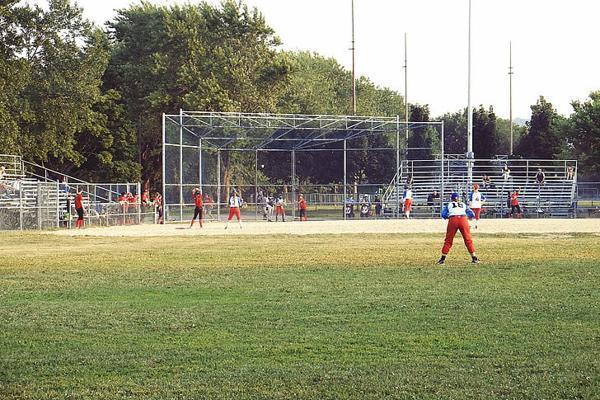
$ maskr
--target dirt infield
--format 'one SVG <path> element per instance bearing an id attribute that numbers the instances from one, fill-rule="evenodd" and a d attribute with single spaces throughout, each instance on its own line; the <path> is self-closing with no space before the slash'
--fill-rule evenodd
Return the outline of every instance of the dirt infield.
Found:
<path id="1" fill-rule="evenodd" d="M 225 224 L 217 222 L 207 222 L 202 230 L 196 224 L 193 229 L 188 229 L 188 224 L 147 225 L 89 228 L 81 230 L 64 230 L 52 232 L 53 234 L 71 236 L 124 236 L 131 237 L 154 236 L 227 235 L 271 235 L 275 234 L 296 235 L 330 234 L 375 233 L 387 234 L 392 233 L 441 233 L 445 231 L 446 224 L 443 220 L 425 219 L 415 219 L 411 220 L 362 220 L 340 221 L 320 221 L 273 223 L 263 222 L 245 222 L 242 229 L 235 223 L 230 224 L 229 229 L 225 230 Z M 533 234 L 570 233 L 600 233 L 600 219 L 494 219 L 480 221 L 479 228 L 473 231 L 477 233 L 529 233 Z"/>

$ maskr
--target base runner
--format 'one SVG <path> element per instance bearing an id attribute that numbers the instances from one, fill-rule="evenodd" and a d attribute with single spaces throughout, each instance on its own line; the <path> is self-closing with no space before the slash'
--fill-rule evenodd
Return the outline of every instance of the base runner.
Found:
<path id="1" fill-rule="evenodd" d="M 234 189 L 229 199 L 229 212 L 228 219 L 226 223 L 225 229 L 229 229 L 228 228 L 229 223 L 235 215 L 239 224 L 240 229 L 242 229 L 242 225 L 240 209 L 242 204 L 242 199 L 238 195 L 236 190 Z"/>
<path id="2" fill-rule="evenodd" d="M 474 214 L 475 222 L 475 228 L 477 229 L 479 220 L 483 205 L 486 199 L 484 195 L 479 191 L 479 185 L 474 183 L 473 188 L 473 192 L 470 193 L 469 198 L 469 205 Z"/>
<path id="3" fill-rule="evenodd" d="M 468 219 L 471 219 L 475 216 L 472 210 L 469 208 L 461 201 L 458 193 L 452 193 L 450 202 L 444 206 L 441 213 L 441 217 L 448 220 L 445 242 L 442 249 L 440 258 L 436 264 L 442 265 L 445 264 L 446 257 L 452 246 L 454 237 L 457 231 L 460 231 L 466 246 L 471 256 L 472 263 L 476 264 L 480 262 L 475 254 L 475 250 L 469 227 Z"/>
<path id="4" fill-rule="evenodd" d="M 193 195 L 195 205 L 194 214 L 189 228 L 193 228 L 192 227 L 197 216 L 198 218 L 200 228 L 203 228 L 203 216 L 204 212 L 203 207 L 203 197 L 202 192 L 199 188 L 195 188 L 192 192 L 192 197 Z"/>

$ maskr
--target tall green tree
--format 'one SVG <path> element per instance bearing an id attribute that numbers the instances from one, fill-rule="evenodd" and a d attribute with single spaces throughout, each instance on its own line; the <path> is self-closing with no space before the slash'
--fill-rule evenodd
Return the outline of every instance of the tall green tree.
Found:
<path id="1" fill-rule="evenodd" d="M 551 104 L 542 95 L 535 104 L 531 106 L 532 113 L 530 121 L 527 124 L 527 130 L 526 134 L 522 136 L 517 147 L 516 153 L 523 157 L 530 158 L 551 159 L 561 153 L 561 149 L 565 146 L 566 140 L 562 126 L 564 126 L 564 117 L 560 116 Z"/>
<path id="2" fill-rule="evenodd" d="M 466 108 L 461 111 L 451 113 L 447 113 L 438 118 L 444 122 L 444 150 L 446 154 L 459 154 L 463 155 L 466 153 L 467 141 L 467 121 Z"/>
<path id="3" fill-rule="evenodd" d="M 120 11 L 118 15 L 109 25 L 114 50 L 105 80 L 106 87 L 121 90 L 128 118 L 135 124 L 139 141 L 144 181 L 157 182 L 160 178 L 161 113 L 176 113 L 180 109 L 219 111 L 272 112 L 276 110 L 276 101 L 286 82 L 289 66 L 284 54 L 276 52 L 280 42 L 260 12 L 241 3 L 229 0 L 216 7 L 204 2 L 194 5 L 159 7 L 145 2 Z"/>
<path id="4" fill-rule="evenodd" d="M 497 136 L 496 125 L 496 117 L 492 105 L 487 109 L 481 104 L 473 113 L 473 149 L 476 158 L 490 159 L 495 157 L 498 153 L 499 145 L 499 140 Z"/>
<path id="5" fill-rule="evenodd" d="M 430 126 L 420 125 L 410 130 L 408 144 L 408 159 L 416 160 L 419 159 L 430 159 L 437 153 L 438 155 L 441 151 L 440 144 L 440 135 L 438 131 Z M 410 104 L 410 122 L 430 122 L 430 113 L 428 105 Z"/>
<path id="6" fill-rule="evenodd" d="M 580 174 L 589 179 L 600 179 L 600 91 L 594 91 L 589 96 L 589 100 L 585 101 L 574 101 L 572 104 L 574 111 L 570 118 L 570 122 L 569 143 L 572 147 L 572 152 L 579 161 L 579 166 Z"/>
<path id="7" fill-rule="evenodd" d="M 110 119 L 100 105 L 103 101 L 102 79 L 109 57 L 106 37 L 102 32 L 83 18 L 81 9 L 73 5 L 67 0 L 50 0 L 47 9 L 16 3 L 1 8 L 0 19 L 1 28 L 0 49 L 3 55 L 0 65 L 0 84 L 3 90 L 0 96 L 0 115 L 7 132 L 0 140 L 1 151 L 19 154 L 29 160 L 38 162 L 67 173 L 72 173 L 86 164 L 89 172 L 86 176 L 99 179 L 97 164 L 93 162 L 97 157 L 96 149 L 86 148 L 82 140 L 88 134 L 95 136 L 98 142 L 105 142 L 110 139 L 111 133 L 108 128 Z M 125 176 L 135 178 L 135 174 Z"/>

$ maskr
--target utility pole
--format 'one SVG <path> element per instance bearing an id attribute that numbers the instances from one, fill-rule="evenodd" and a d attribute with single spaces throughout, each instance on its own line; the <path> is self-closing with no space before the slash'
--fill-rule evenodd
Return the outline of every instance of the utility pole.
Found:
<path id="1" fill-rule="evenodd" d="M 355 25 L 354 0 L 351 1 L 352 17 L 352 41 L 351 45 L 352 57 L 352 73 L 353 97 L 352 101 L 353 109 L 353 114 L 356 115 L 357 111 L 356 89 L 355 66 Z"/>
<path id="2" fill-rule="evenodd" d="M 512 98 L 513 100 L 512 91 L 512 78 L 514 73 L 512 65 L 512 41 L 509 41 L 509 73 L 508 71 L 509 77 L 509 109 L 510 131 L 510 155 L 512 156 L 514 151 L 513 142 L 514 144 L 513 127 L 513 121 L 512 104 L 513 106 Z"/>

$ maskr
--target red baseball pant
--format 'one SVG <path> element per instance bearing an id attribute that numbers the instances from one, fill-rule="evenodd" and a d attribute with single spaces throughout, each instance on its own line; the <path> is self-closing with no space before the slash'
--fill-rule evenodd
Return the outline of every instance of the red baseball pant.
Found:
<path id="1" fill-rule="evenodd" d="M 241 219 L 240 209 L 237 207 L 232 207 L 229 209 L 229 213 L 228 220 L 233 220 L 231 219 L 235 216 L 239 222 L 240 218 Z"/>
<path id="2" fill-rule="evenodd" d="M 482 209 L 480 208 L 473 208 L 470 210 L 472 210 L 475 216 L 475 219 L 478 221 L 480 218 L 480 214 Z"/>
<path id="3" fill-rule="evenodd" d="M 463 238 L 465 244 L 470 254 L 476 253 L 471 235 L 467 217 L 465 216 L 458 216 L 449 218 L 445 240 L 444 245 L 442 249 L 442 254 L 447 256 L 452 246 L 454 237 L 457 231 L 460 231 Z"/>

